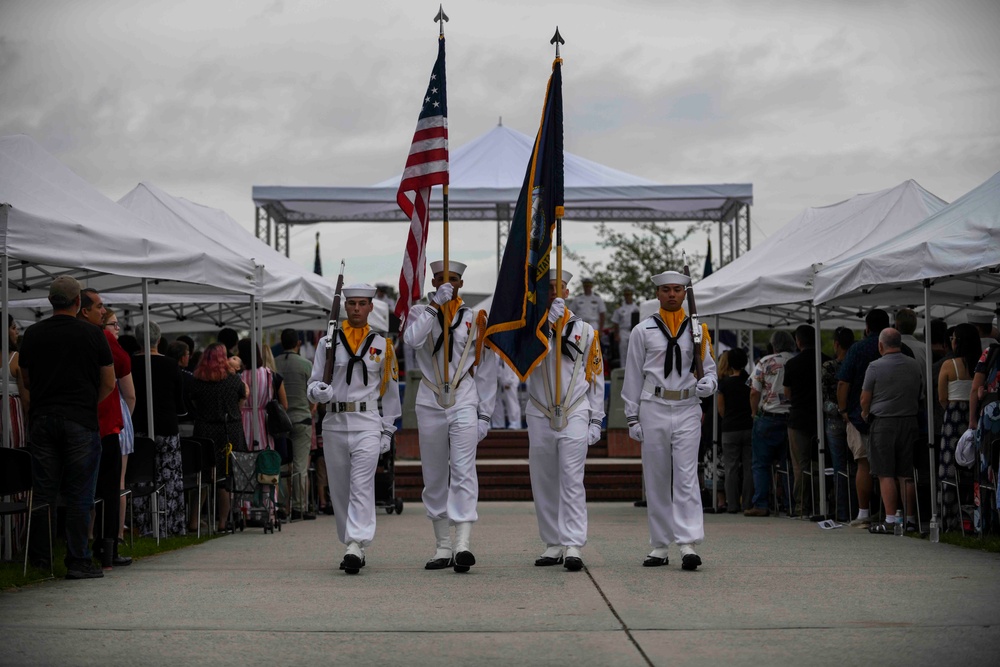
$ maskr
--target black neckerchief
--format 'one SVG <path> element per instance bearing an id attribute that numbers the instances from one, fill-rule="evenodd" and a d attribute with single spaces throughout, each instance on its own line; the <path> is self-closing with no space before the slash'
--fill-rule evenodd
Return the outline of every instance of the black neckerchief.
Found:
<path id="1" fill-rule="evenodd" d="M 442 329 L 442 333 L 438 337 L 432 352 L 432 356 L 436 355 L 441 348 L 443 344 L 444 316 L 443 309 L 437 309 L 437 316 L 438 322 Z M 466 308 L 463 306 L 456 311 L 455 323 L 449 327 L 449 333 L 453 334 L 463 321 L 463 317 L 460 316 Z M 446 352 L 447 362 L 451 363 L 454 349 L 454 335 L 449 335 L 448 348 Z"/>
<path id="2" fill-rule="evenodd" d="M 682 357 L 680 347 L 677 341 L 685 331 L 688 325 L 689 318 L 685 318 L 680 326 L 676 337 L 672 335 L 666 325 L 658 315 L 654 315 L 653 319 L 657 326 L 666 338 L 668 343 L 664 363 L 664 378 L 668 377 L 675 367 L 679 375 L 683 375 L 681 368 L 681 361 Z M 694 357 L 692 360 L 692 370 L 694 367 Z M 695 350 L 696 355 L 699 351 Z"/>
<path id="3" fill-rule="evenodd" d="M 347 353 L 349 357 L 346 373 L 346 383 L 350 386 L 352 377 L 353 369 L 354 365 L 363 359 L 364 354 L 369 347 L 377 334 L 375 332 L 371 332 L 362 343 L 359 348 L 359 354 L 353 353 L 343 329 L 339 329 L 339 335 L 344 349 Z M 366 387 L 369 381 L 367 366 L 362 362 L 363 382 Z"/>
<path id="4" fill-rule="evenodd" d="M 572 362 L 576 361 L 577 356 L 583 353 L 581 348 L 571 341 L 572 332 L 579 320 L 573 318 L 567 324 L 567 328 L 562 338 L 562 342 L 561 346 L 562 354 Z M 550 338 L 554 336 L 554 332 L 552 327 L 550 327 L 549 334 Z"/>

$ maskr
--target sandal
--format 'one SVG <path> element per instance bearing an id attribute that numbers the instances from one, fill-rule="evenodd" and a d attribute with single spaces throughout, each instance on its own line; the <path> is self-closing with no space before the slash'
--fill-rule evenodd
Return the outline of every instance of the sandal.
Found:
<path id="1" fill-rule="evenodd" d="M 868 527 L 868 532 L 872 534 L 883 534 L 894 535 L 894 525 L 890 525 L 883 522 L 880 523 L 872 524 Z"/>

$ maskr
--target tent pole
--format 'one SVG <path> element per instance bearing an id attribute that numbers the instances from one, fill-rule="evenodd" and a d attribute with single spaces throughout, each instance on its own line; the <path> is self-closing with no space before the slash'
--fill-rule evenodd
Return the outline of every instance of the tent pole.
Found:
<path id="1" fill-rule="evenodd" d="M 2 392 L 3 408 L 2 415 L 3 437 L 0 447 L 12 447 L 12 437 L 11 428 L 13 416 L 10 407 L 9 381 L 10 375 L 9 363 L 10 357 L 9 336 L 3 336 L 2 343 L 2 351 L 3 367 L 6 371 L 3 378 L 3 387 Z M 8 257 L 5 251 L 0 258 L 0 280 L 2 295 L 2 312 L 3 320 L 6 324 L 9 304 L 8 279 L 9 268 Z M 12 560 L 11 520 L 9 516 L 4 516 L 2 529 L 4 549 L 2 554 L 5 561 Z M 6 221 L 9 205 L 3 205 L 0 209 L 0 215 L 4 224 L 0 225 L 3 229 L 7 228 Z"/>
<path id="2" fill-rule="evenodd" d="M 818 457 L 818 468 L 817 472 L 819 484 L 819 513 L 826 518 L 828 511 L 826 489 L 826 461 L 823 402 L 822 391 L 822 367 L 821 310 L 818 305 L 812 304 L 815 326 L 815 365 L 816 370 L 815 381 Z"/>
<path id="3" fill-rule="evenodd" d="M 146 375 L 145 380 L 148 437 L 155 439 L 153 407 L 151 358 L 150 322 L 148 278 L 143 278 L 141 283 L 142 289 L 142 307 L 144 326 L 144 363 Z"/>
<path id="4" fill-rule="evenodd" d="M 713 462 L 715 469 L 713 472 L 713 506 L 715 513 L 718 513 L 718 472 L 720 461 L 721 438 L 717 397 L 712 399 L 713 446 Z M 720 340 L 720 316 L 717 314 L 714 318 L 714 324 L 716 352 L 718 354 L 718 347 Z M 731 499 L 727 496 L 726 500 L 727 508 L 731 506 L 735 499 Z"/>
<path id="5" fill-rule="evenodd" d="M 932 381 L 932 367 L 933 362 L 931 350 L 930 280 L 926 278 L 923 282 L 924 308 L 924 334 L 927 351 L 925 358 L 925 373 L 926 383 L 925 390 L 928 450 L 929 462 L 928 480 L 930 504 L 932 516 L 937 515 L 937 502 L 936 495 L 937 487 L 936 460 L 934 444 L 934 419 Z"/>
<path id="6" fill-rule="evenodd" d="M 1 365 L 5 370 L 3 379 L 2 396 L 3 405 L 2 416 L 2 441 L 0 447 L 12 447 L 12 430 L 13 416 L 10 409 L 10 395 L 9 384 L 13 379 L 10 372 L 10 347 L 9 336 L 2 336 L 2 361 Z M 0 258 L 0 279 L 2 294 L 2 317 L 5 325 L 8 321 L 9 307 L 9 258 L 5 251 Z M 0 217 L 6 218 L 8 208 L 5 204 L 0 211 Z M 4 545 L 9 545 L 9 541 L 5 541 Z M 5 224 L 1 227 L 6 228 Z"/>

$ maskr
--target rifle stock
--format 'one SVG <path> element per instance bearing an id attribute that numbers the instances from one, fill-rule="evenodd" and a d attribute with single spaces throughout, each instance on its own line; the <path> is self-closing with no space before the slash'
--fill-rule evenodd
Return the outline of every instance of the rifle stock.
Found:
<path id="1" fill-rule="evenodd" d="M 345 266 L 345 260 L 342 259 L 334 296 L 330 312 L 325 344 L 326 354 L 323 377 L 323 382 L 329 385 L 332 381 L 336 351 L 341 305 Z M 316 409 L 321 422 L 325 412 L 325 405 L 319 404 Z"/>

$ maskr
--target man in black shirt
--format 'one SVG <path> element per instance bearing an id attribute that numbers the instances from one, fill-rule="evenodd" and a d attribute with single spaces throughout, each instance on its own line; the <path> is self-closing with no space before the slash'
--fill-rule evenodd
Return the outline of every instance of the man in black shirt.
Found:
<path id="1" fill-rule="evenodd" d="M 792 462 L 794 481 L 795 513 L 800 517 L 810 516 L 813 493 L 812 485 L 803 484 L 803 471 L 811 466 L 817 452 L 817 405 L 816 390 L 817 380 L 815 352 L 815 328 L 805 324 L 798 327 L 795 332 L 796 344 L 800 352 L 785 364 L 784 377 L 784 392 L 790 403 L 787 423 L 790 455 Z M 829 356 L 823 355 L 823 361 L 829 360 Z"/>
<path id="2" fill-rule="evenodd" d="M 71 276 L 60 276 L 52 282 L 48 299 L 53 307 L 53 315 L 29 328 L 24 334 L 19 351 L 24 383 L 32 394 L 29 415 L 34 499 L 37 504 L 54 506 L 59 495 L 66 503 L 66 579 L 100 578 L 104 572 L 93 563 L 88 543 L 88 532 L 101 451 L 97 404 L 111 393 L 115 385 L 113 360 L 109 346 L 101 329 L 76 318 L 80 305 L 81 285 Z M 45 522 L 33 521 L 30 560 L 47 568 L 49 556 L 49 532 Z"/>

